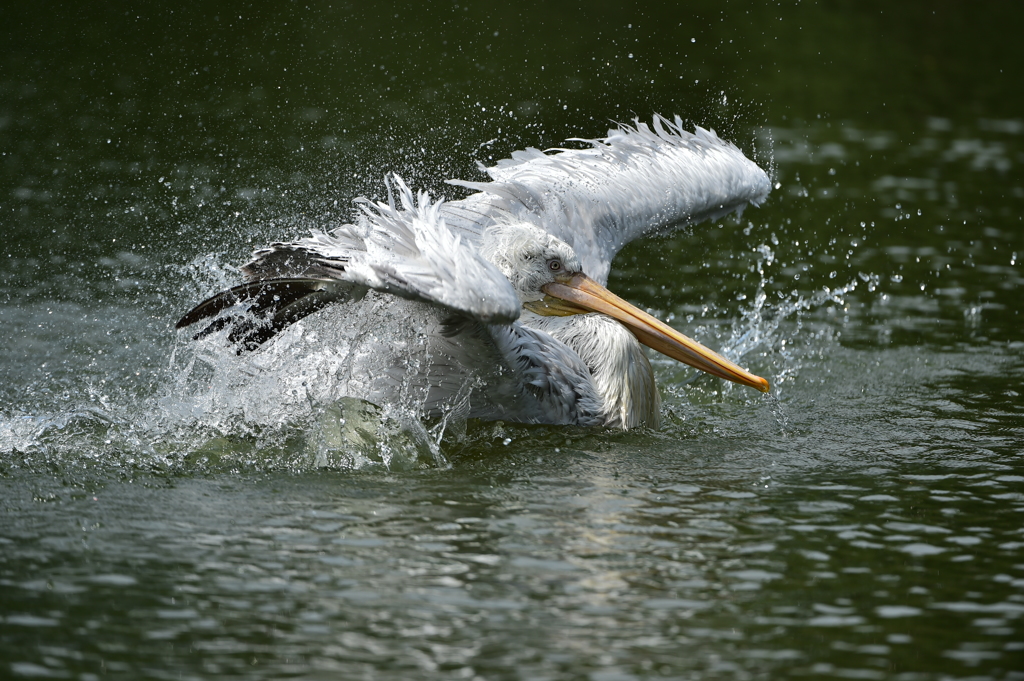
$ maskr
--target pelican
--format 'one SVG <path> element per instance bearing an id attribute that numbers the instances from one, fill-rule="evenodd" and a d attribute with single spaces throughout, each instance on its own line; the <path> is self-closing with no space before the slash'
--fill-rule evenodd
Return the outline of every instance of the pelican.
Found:
<path id="1" fill-rule="evenodd" d="M 624 245 L 639 237 L 715 219 L 762 202 L 771 190 L 767 174 L 732 144 L 699 126 L 690 134 L 677 116 L 673 122 L 656 114 L 650 126 L 638 120 L 618 126 L 601 139 L 572 139 L 586 148 L 518 151 L 486 170 L 491 182 L 448 181 L 476 191 L 465 199 L 448 202 L 412 190 L 397 175 L 388 178 L 388 203 L 357 199 L 354 221 L 290 243 L 275 243 L 257 251 L 242 269 L 246 282 L 204 300 L 177 322 L 177 329 L 208 322 L 193 338 L 224 337 L 241 354 L 252 352 L 309 314 L 332 315 L 345 328 L 365 322 L 368 308 L 380 328 L 398 331 L 415 326 L 417 341 L 401 342 L 375 335 L 369 351 L 348 350 L 343 394 L 381 404 L 403 400 L 426 418 L 455 412 L 467 418 L 619 428 L 658 427 L 660 398 L 644 346 L 717 377 L 768 392 L 770 384 L 605 289 L 611 261 Z"/>

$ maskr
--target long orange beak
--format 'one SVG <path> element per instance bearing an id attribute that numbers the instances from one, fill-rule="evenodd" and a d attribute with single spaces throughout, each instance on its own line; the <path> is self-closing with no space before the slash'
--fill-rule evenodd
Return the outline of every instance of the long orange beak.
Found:
<path id="1" fill-rule="evenodd" d="M 562 316 L 590 312 L 603 313 L 623 323 L 637 338 L 640 342 L 663 354 L 700 370 L 727 380 L 755 388 L 766 394 L 770 389 L 769 383 L 763 378 L 752 374 L 706 347 L 684 335 L 612 293 L 585 274 L 580 273 L 571 276 L 565 282 L 555 282 L 544 285 L 542 289 L 546 295 L 542 301 L 526 303 L 527 308 L 538 314 Z"/>

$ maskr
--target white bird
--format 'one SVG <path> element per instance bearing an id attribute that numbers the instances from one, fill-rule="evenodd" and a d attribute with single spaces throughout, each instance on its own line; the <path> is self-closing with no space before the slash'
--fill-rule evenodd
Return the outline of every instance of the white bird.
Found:
<path id="1" fill-rule="evenodd" d="M 624 245 L 636 238 L 719 217 L 762 202 L 771 190 L 768 176 L 732 144 L 699 127 L 689 134 L 677 116 L 674 123 L 655 115 L 652 127 L 638 121 L 612 129 L 604 139 L 582 140 L 588 149 L 524 150 L 486 170 L 492 182 L 450 182 L 479 191 L 461 201 L 432 201 L 424 191 L 415 196 L 399 177 L 392 177 L 402 207 L 397 207 L 390 184 L 388 204 L 359 199 L 356 221 L 294 242 L 270 244 L 242 268 L 249 281 L 201 302 L 176 324 L 179 329 L 205 319 L 212 320 L 195 339 L 229 328 L 227 338 L 241 352 L 252 351 L 298 320 L 330 305 L 321 315 L 349 315 L 352 325 L 366 321 L 352 312 L 357 303 L 372 298 L 380 329 L 416 326 L 418 342 L 396 346 L 379 337 L 368 351 L 349 353 L 344 394 L 379 404 L 402 401 L 427 418 L 457 411 L 461 416 L 532 423 L 595 425 L 624 428 L 658 425 L 660 399 L 643 345 L 716 376 L 767 392 L 768 383 L 604 289 L 612 260 Z"/>

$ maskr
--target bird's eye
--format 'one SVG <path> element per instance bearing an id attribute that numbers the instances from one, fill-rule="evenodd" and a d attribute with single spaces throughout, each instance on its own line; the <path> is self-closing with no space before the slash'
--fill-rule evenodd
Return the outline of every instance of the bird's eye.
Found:
<path id="1" fill-rule="evenodd" d="M 548 268 L 553 272 L 557 272 L 561 270 L 563 266 L 560 261 L 556 259 L 548 260 Z"/>

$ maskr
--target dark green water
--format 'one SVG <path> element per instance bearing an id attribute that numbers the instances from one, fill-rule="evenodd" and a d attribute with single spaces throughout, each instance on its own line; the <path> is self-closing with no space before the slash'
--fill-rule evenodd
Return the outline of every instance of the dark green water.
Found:
<path id="1" fill-rule="evenodd" d="M 1024 247 L 1024 12 L 1011 3 L 698 3 L 682 6 L 460 4 L 437 6 L 111 4 L 93 8 L 24 4 L 0 15 L 0 678 L 617 679 L 1024 679 L 1024 341 L 1021 294 Z M 354 196 L 380 197 L 388 170 L 449 199 L 462 196 L 445 178 L 481 179 L 476 168 L 526 146 L 550 147 L 656 111 L 718 130 L 767 168 L 779 185 L 763 208 L 671 238 L 632 244 L 618 259 L 609 287 L 707 343 L 730 350 L 776 387 L 771 400 L 656 358 L 665 411 L 663 429 L 628 433 L 473 423 L 445 435 L 438 459 L 400 433 L 339 445 L 326 430 L 328 411 L 269 413 L 275 395 L 242 391 L 229 406 L 196 397 L 192 348 L 171 326 L 199 298 L 236 279 L 233 269 L 254 247 L 348 217 Z"/>

